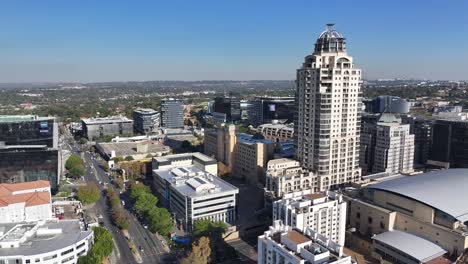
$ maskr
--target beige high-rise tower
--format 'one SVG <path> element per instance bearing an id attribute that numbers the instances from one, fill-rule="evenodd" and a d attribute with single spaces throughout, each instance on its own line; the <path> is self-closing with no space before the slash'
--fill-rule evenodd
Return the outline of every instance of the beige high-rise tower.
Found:
<path id="1" fill-rule="evenodd" d="M 361 101 L 362 95 L 361 86 L 362 82 L 361 75 L 361 70 L 354 67 L 353 58 L 347 54 L 345 39 L 342 34 L 333 29 L 334 24 L 327 24 L 327 29 L 321 34 L 317 40 L 313 54 L 306 56 L 302 67 L 297 70 L 296 113 L 295 127 L 296 143 L 296 155 L 302 166 L 315 172 L 318 178 L 319 189 L 323 191 L 332 188 L 336 188 L 347 183 L 361 181 L 361 169 L 359 165 L 359 152 Z"/>

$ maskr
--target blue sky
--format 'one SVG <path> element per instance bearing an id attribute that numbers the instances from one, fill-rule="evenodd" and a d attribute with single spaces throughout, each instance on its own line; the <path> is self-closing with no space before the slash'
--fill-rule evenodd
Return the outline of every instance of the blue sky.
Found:
<path id="1" fill-rule="evenodd" d="M 326 23 L 336 23 L 336 29 L 344 34 L 348 43 L 348 51 L 355 59 L 355 63 L 364 70 L 365 78 L 389 78 L 468 79 L 468 0 L 432 1 L 428 0 L 412 1 L 395 0 L 389 1 L 274 1 L 237 0 L 233 1 L 176 1 L 18 1 L 0 1 L 0 82 L 96 81 L 155 80 L 211 80 L 294 79 L 296 70 L 306 55 L 311 53 L 316 38 L 323 30 Z"/>

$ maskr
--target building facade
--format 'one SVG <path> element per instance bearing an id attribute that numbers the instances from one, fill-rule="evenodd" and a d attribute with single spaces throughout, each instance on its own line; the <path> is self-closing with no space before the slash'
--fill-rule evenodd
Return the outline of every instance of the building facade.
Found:
<path id="1" fill-rule="evenodd" d="M 267 139 L 271 140 L 275 142 L 283 142 L 291 140 L 295 139 L 294 138 L 294 128 L 290 126 L 282 124 L 263 124 L 259 126 L 257 130 Z"/>
<path id="2" fill-rule="evenodd" d="M 235 126 L 233 125 L 222 125 L 217 129 L 209 130 L 205 131 L 204 142 L 204 154 L 208 156 L 213 157 L 218 161 L 223 163 L 231 171 L 234 166 L 234 154 L 237 140 Z"/>
<path id="3" fill-rule="evenodd" d="M 27 115 L 21 116 L 17 115 L 5 116 L 0 115 L 0 142 L 4 142 L 4 145 L 38 145 L 45 146 L 49 148 L 58 148 L 58 125 L 53 117 L 40 117 L 32 115 Z"/>
<path id="4" fill-rule="evenodd" d="M 51 193 L 50 185 L 48 181 L 34 181 L 29 182 L 10 184 L 0 184 L 0 223 L 14 223 L 44 220 L 49 220 L 53 218 L 52 214 Z"/>
<path id="5" fill-rule="evenodd" d="M 432 147 L 429 160 L 440 162 L 447 164 L 447 167 L 454 168 L 468 168 L 468 139 L 468 121 L 438 120 L 433 123 Z"/>
<path id="6" fill-rule="evenodd" d="M 394 230 L 398 230 L 415 235 L 438 245 L 455 257 L 463 253 L 468 247 L 468 208 L 466 201 L 467 192 L 465 191 L 468 177 L 468 169 L 447 169 L 411 176 L 402 177 L 367 186 L 359 191 L 358 195 L 349 200 L 349 210 L 348 221 L 350 227 L 356 229 L 360 236 L 370 238 L 375 235 Z"/>
<path id="7" fill-rule="evenodd" d="M 92 230 L 84 230 L 79 220 L 55 220 L 51 221 L 22 222 L 14 225 L 0 224 L 0 263 L 5 264 L 21 263 L 25 264 L 29 263 L 52 264 L 63 263 L 70 264 L 74 264 L 78 263 L 78 258 L 87 254 L 91 248 L 94 238 L 94 234 Z"/>
<path id="8" fill-rule="evenodd" d="M 184 106 L 183 101 L 176 99 L 171 98 L 169 99 L 165 99 L 161 101 L 161 107 L 160 111 L 161 115 L 161 126 L 165 128 L 184 128 Z"/>
<path id="9" fill-rule="evenodd" d="M 222 114 L 224 114 L 225 118 L 225 122 L 233 122 L 240 121 L 241 119 L 241 114 L 240 99 L 238 94 L 232 94 L 232 93 L 228 96 L 220 97 L 216 97 L 214 101 L 214 111 L 213 116 L 215 116 L 215 113 Z"/>
<path id="10" fill-rule="evenodd" d="M 432 131 L 433 121 L 422 118 L 415 117 L 410 115 L 401 115 L 403 123 L 410 125 L 410 134 L 414 134 L 415 138 L 415 142 L 414 147 L 415 147 L 414 154 L 414 165 L 419 167 L 420 166 L 424 166 L 428 161 L 432 146 Z"/>
<path id="11" fill-rule="evenodd" d="M 267 192 L 273 198 L 281 198 L 287 194 L 299 191 L 310 190 L 314 192 L 318 192 L 318 186 L 317 177 L 311 172 L 301 167 L 299 162 L 295 160 L 286 158 L 270 160 L 267 164 L 265 188 Z"/>
<path id="12" fill-rule="evenodd" d="M 360 181 L 361 177 L 361 169 L 359 165 L 360 119 L 362 93 L 361 86 L 362 82 L 360 69 L 355 68 L 352 57 L 347 54 L 345 40 L 342 34 L 333 29 L 333 24 L 328 24 L 326 29 L 317 40 L 313 54 L 306 56 L 302 67 L 297 70 L 297 81 L 296 102 L 297 106 L 295 128 L 297 158 L 305 168 L 313 170 L 319 178 L 319 187 L 321 191 Z"/>
<path id="13" fill-rule="evenodd" d="M 383 113 L 376 123 L 362 123 L 361 144 L 360 148 L 361 154 L 360 158 L 361 166 L 363 170 L 363 174 L 372 174 L 382 172 L 387 172 L 391 174 L 404 173 L 410 173 L 414 171 L 414 135 L 410 134 L 410 124 L 401 124 L 401 119 L 397 118 L 393 115 Z"/>
<path id="14" fill-rule="evenodd" d="M 330 264 L 355 264 L 351 257 L 343 254 L 343 246 L 336 243 L 326 237 L 321 235 L 309 228 L 302 232 L 285 225 L 280 221 L 274 221 L 272 226 L 261 236 L 258 237 L 258 264 L 276 264 L 280 263 L 295 264 L 321 264 L 325 263 Z"/>
<path id="15" fill-rule="evenodd" d="M 133 135 L 133 120 L 127 118 L 122 116 L 116 116 L 114 117 L 93 118 L 83 119 L 82 122 L 83 135 L 90 140 L 95 140 L 106 136 Z"/>
<path id="16" fill-rule="evenodd" d="M 324 236 L 329 238 L 340 245 L 344 246 L 345 240 L 347 204 L 341 195 L 333 192 L 317 193 L 313 193 L 309 190 L 307 191 L 297 192 L 283 195 L 283 199 L 273 202 L 273 213 L 272 217 L 273 221 L 280 220 L 285 224 L 301 231 L 305 231 L 309 228 Z"/>
<path id="17" fill-rule="evenodd" d="M 251 102 L 252 106 L 252 109 L 249 116 L 249 120 L 251 124 L 258 125 L 268 123 L 276 122 L 278 121 L 282 123 L 290 123 L 294 121 L 294 117 L 295 101 L 294 97 L 257 97 Z"/>
<path id="18" fill-rule="evenodd" d="M 206 171 L 201 169 L 200 164 L 196 164 L 188 165 L 188 162 L 183 160 L 177 161 L 174 159 L 172 165 L 158 161 L 154 161 L 161 164 L 153 172 L 153 183 L 158 195 L 168 209 L 174 214 L 178 224 L 190 233 L 196 220 L 207 219 L 214 221 L 221 221 L 231 225 L 235 225 L 237 218 L 237 195 L 239 191 L 237 188 Z"/>
<path id="19" fill-rule="evenodd" d="M 139 108 L 141 109 L 136 109 L 133 113 L 134 127 L 135 131 L 140 134 L 148 134 L 156 132 L 159 129 L 160 125 L 160 113 L 152 109 L 147 109 Z"/>

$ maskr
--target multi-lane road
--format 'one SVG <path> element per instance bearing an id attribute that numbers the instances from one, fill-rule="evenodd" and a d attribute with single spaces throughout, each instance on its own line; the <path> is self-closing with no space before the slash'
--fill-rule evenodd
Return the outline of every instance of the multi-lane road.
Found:
<path id="1" fill-rule="evenodd" d="M 176 259 L 167 252 L 163 244 L 156 235 L 152 233 L 142 225 L 134 215 L 129 212 L 131 205 L 127 195 L 124 193 L 121 198 L 125 203 L 127 218 L 130 223 L 128 231 L 130 237 L 134 242 L 139 250 L 143 264 L 162 263 L 177 263 Z M 127 239 L 122 232 L 112 223 L 111 216 L 111 212 L 104 193 L 95 205 L 96 214 L 102 217 L 102 221 L 106 227 L 110 230 L 114 238 L 117 248 L 116 254 L 118 258 L 118 263 L 127 263 L 132 264 L 137 263 L 129 247 Z M 95 182 L 104 191 L 104 185 L 111 184 L 106 172 L 99 166 L 99 161 L 91 152 L 80 152 L 78 144 L 69 145 L 72 153 L 79 153 L 84 160 L 86 169 L 85 182 Z"/>

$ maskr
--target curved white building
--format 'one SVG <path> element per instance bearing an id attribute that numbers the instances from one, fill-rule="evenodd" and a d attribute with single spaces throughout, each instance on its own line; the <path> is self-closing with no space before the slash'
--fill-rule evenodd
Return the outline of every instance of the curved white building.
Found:
<path id="1" fill-rule="evenodd" d="M 306 57 L 302 67 L 297 70 L 297 89 L 296 94 L 297 112 L 295 126 L 297 157 L 303 166 L 316 172 L 319 179 L 319 189 L 322 191 L 352 182 L 358 182 L 361 178 L 361 170 L 359 166 L 359 153 L 361 102 L 362 95 L 361 86 L 362 82 L 360 69 L 355 68 L 352 57 L 347 54 L 345 39 L 342 34 L 333 29 L 333 24 L 328 24 L 326 29 L 319 37 L 316 42 L 314 52 Z"/>
<path id="2" fill-rule="evenodd" d="M 78 220 L 57 220 L 53 221 L 45 221 L 4 224 L 0 224 L 0 264 L 27 264 L 31 263 L 50 264 L 63 264 L 61 263 L 73 264 L 77 263 L 79 257 L 87 254 L 93 242 L 94 234 L 92 230 L 84 230 Z"/>

